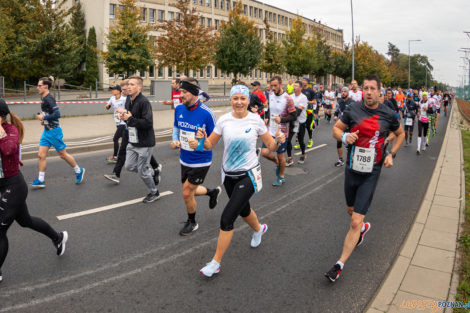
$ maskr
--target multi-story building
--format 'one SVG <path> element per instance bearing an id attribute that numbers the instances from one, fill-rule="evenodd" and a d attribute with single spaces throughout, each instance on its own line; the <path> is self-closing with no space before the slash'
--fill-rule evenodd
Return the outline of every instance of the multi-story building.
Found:
<path id="1" fill-rule="evenodd" d="M 264 22 L 265 18 L 275 39 L 280 41 L 285 38 L 287 32 L 297 15 L 287 11 L 259 1 L 249 0 L 242 0 L 243 14 L 252 19 L 259 32 L 260 37 L 264 42 L 267 36 Z M 115 22 L 117 11 L 120 5 L 118 0 L 72 0 L 81 2 L 86 18 L 86 28 L 95 27 L 97 36 L 98 49 L 106 51 L 106 37 L 110 28 Z M 192 5 L 201 16 L 200 23 L 218 29 L 223 21 L 228 21 L 228 15 L 230 10 L 237 1 L 228 0 L 190 0 Z M 172 5 L 176 0 L 141 0 L 137 4 L 140 10 L 141 23 L 155 24 L 164 22 L 165 20 L 178 19 L 178 10 Z M 320 33 L 330 46 L 334 49 L 343 50 L 343 30 L 329 27 L 314 19 L 301 17 L 306 31 L 306 36 L 312 36 L 315 31 Z M 150 80 L 168 79 L 179 77 L 183 73 L 177 73 L 174 68 L 159 67 L 156 59 L 155 64 L 147 69 L 142 69 L 140 73 L 145 85 L 150 85 Z M 232 81 L 231 77 L 217 69 L 213 64 L 204 69 L 184 74 L 200 79 L 208 80 L 210 85 L 217 85 Z M 99 71 L 99 80 L 105 83 L 114 84 L 119 77 L 109 74 L 105 66 L 100 62 Z M 268 78 L 268 74 L 256 69 L 247 77 L 239 77 L 248 82 L 256 80 L 263 81 Z M 328 83 L 340 83 L 341 79 L 329 75 Z M 148 36 L 159 36 L 158 32 L 152 30 Z M 282 78 L 287 79 L 291 77 L 284 73 Z"/>

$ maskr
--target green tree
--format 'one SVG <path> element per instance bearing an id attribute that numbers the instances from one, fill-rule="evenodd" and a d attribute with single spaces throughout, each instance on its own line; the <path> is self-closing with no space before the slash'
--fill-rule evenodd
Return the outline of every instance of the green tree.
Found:
<path id="1" fill-rule="evenodd" d="M 196 8 L 189 9 L 190 0 L 178 0 L 174 5 L 179 11 L 181 18 L 178 20 L 168 20 L 154 28 L 164 33 L 163 35 L 157 37 L 156 42 L 156 57 L 159 62 L 159 66 L 166 66 L 171 67 L 175 66 L 178 72 L 184 72 L 190 70 L 199 70 L 204 68 L 213 61 L 215 50 L 215 37 L 213 29 L 200 24 L 200 15 L 196 13 Z"/>
<path id="2" fill-rule="evenodd" d="M 91 86 L 94 87 L 99 74 L 98 63 L 97 43 L 96 36 L 95 27 L 90 27 L 88 34 L 86 49 L 85 69 L 84 84 L 87 88 Z"/>
<path id="3" fill-rule="evenodd" d="M 324 39 L 317 35 L 308 41 L 308 46 L 313 52 L 313 66 L 312 71 L 315 76 L 325 78 L 327 75 L 332 73 L 334 69 L 334 62 L 332 56 L 331 48 Z"/>
<path id="4" fill-rule="evenodd" d="M 282 73 L 285 71 L 284 60 L 284 51 L 282 45 L 278 41 L 274 40 L 273 34 L 270 30 L 269 24 L 265 18 L 265 29 L 267 36 L 267 40 L 263 48 L 263 51 L 261 63 L 259 67 L 260 70 L 266 73 L 274 74 L 275 73 Z"/>
<path id="5" fill-rule="evenodd" d="M 390 42 L 388 42 L 388 50 L 387 55 L 389 56 L 392 63 L 397 63 L 398 60 L 397 60 L 400 54 L 400 51 L 397 46 Z"/>
<path id="6" fill-rule="evenodd" d="M 220 34 L 216 42 L 216 52 L 215 56 L 216 66 L 224 72 L 234 74 L 234 78 L 233 83 L 237 81 L 239 74 L 247 75 L 260 63 L 263 47 L 260 39 L 257 34 L 254 22 L 243 16 L 241 16 L 242 8 L 241 2 L 237 2 L 233 7 L 229 14 L 229 18 L 228 22 L 222 25 L 220 29 Z"/>
<path id="7" fill-rule="evenodd" d="M 140 17 L 136 4 L 137 0 L 120 0 L 123 9 L 117 9 L 117 23 L 110 31 L 107 37 L 108 42 L 107 51 L 102 52 L 104 62 L 110 74 L 124 74 L 130 76 L 137 71 L 147 68 L 153 64 L 153 44 L 149 39 L 147 33 L 150 29 L 150 26 L 140 24 Z"/>
<path id="8" fill-rule="evenodd" d="M 303 26 L 302 19 L 299 15 L 292 22 L 291 28 L 287 31 L 285 40 L 283 40 L 284 50 L 284 63 L 288 74 L 299 77 L 304 74 L 311 73 L 314 67 L 313 60 L 314 48 L 312 42 L 304 40 L 305 30 Z"/>
<path id="9" fill-rule="evenodd" d="M 77 41 L 77 49 L 74 51 L 70 61 L 77 65 L 73 70 L 70 76 L 71 77 L 67 77 L 69 83 L 76 85 L 82 85 L 84 81 L 84 69 L 86 57 L 86 30 L 85 28 L 86 24 L 84 12 L 83 13 L 81 3 L 78 1 L 73 4 L 70 10 L 71 17 L 70 21 L 71 31 L 74 35 Z"/>
<path id="10" fill-rule="evenodd" d="M 348 46 L 346 46 L 344 51 L 336 50 L 332 51 L 332 57 L 333 69 L 332 74 L 338 77 L 342 78 L 346 81 L 350 81 L 352 74 L 352 59 L 351 52 Z"/>
<path id="11" fill-rule="evenodd" d="M 355 70 L 355 78 L 360 84 L 366 75 L 373 73 L 378 75 L 385 86 L 390 86 L 392 79 L 388 66 L 386 58 L 366 42 L 356 42 L 355 47 L 355 56 L 357 63 L 357 67 Z"/>

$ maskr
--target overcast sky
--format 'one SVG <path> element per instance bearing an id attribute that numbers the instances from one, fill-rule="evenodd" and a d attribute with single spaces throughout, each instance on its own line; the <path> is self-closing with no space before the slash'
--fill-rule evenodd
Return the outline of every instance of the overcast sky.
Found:
<path id="1" fill-rule="evenodd" d="M 456 51 L 463 47 L 470 47 L 470 38 L 462 32 L 470 30 L 470 0 L 451 0 L 447 1 L 437 0 L 353 0 L 355 36 L 360 36 L 361 41 L 366 41 L 382 54 L 386 55 L 388 42 L 394 43 L 402 53 L 408 54 L 408 40 L 421 39 L 421 42 L 411 42 L 411 54 L 417 53 L 428 56 L 434 68 L 433 76 L 439 80 L 455 86 L 461 83 L 460 75 L 464 70 L 458 66 L 463 65 L 463 53 Z M 350 0 L 261 0 L 261 1 L 321 22 L 333 28 L 343 28 L 345 43 L 351 43 L 351 13 Z M 468 62 L 467 64 L 467 83 L 468 81 Z"/>

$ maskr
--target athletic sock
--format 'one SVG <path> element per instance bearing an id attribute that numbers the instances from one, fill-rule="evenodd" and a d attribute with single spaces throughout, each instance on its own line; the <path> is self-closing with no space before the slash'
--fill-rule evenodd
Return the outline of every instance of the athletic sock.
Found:
<path id="1" fill-rule="evenodd" d="M 39 172 L 38 179 L 39 181 L 43 182 L 45 178 L 45 172 Z"/>
<path id="2" fill-rule="evenodd" d="M 361 229 L 361 233 L 365 231 L 365 224 L 364 222 Z"/>
<path id="3" fill-rule="evenodd" d="M 79 166 L 77 165 L 73 168 L 75 173 L 78 174 L 79 174 L 81 170 Z"/>
<path id="4" fill-rule="evenodd" d="M 196 213 L 188 213 L 188 220 L 192 222 L 193 223 L 197 222 L 195 221 L 195 217 Z"/>
<path id="5" fill-rule="evenodd" d="M 418 137 L 417 140 L 417 148 L 418 146 L 417 150 L 420 150 L 421 148 L 421 139 L 422 141 L 421 137 Z"/>
<path id="6" fill-rule="evenodd" d="M 340 266 L 341 270 L 343 270 L 344 264 L 340 261 L 339 260 L 335 263 L 338 264 Z"/>
<path id="7" fill-rule="evenodd" d="M 206 193 L 207 196 L 210 196 L 214 193 L 215 189 L 212 189 L 206 188 L 207 192 Z"/>

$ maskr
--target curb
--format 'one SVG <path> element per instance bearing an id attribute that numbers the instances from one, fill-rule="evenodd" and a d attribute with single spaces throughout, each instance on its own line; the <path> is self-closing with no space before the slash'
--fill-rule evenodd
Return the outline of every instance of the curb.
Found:
<path id="1" fill-rule="evenodd" d="M 392 309 L 393 312 L 409 312 L 422 311 L 428 308 L 425 303 L 422 308 L 417 306 L 413 308 L 405 307 L 400 311 L 392 305 L 398 293 L 404 291 L 400 289 L 406 277 L 414 259 L 414 256 L 420 244 L 421 237 L 427 223 L 428 214 L 429 214 L 437 188 L 445 159 L 449 136 L 453 118 L 456 113 L 453 108 L 450 115 L 440 152 L 431 178 L 426 192 L 419 209 L 397 255 L 376 293 L 364 310 L 364 312 L 370 313 L 387 312 Z M 459 272 L 458 272 L 460 260 L 458 246 L 458 240 L 455 244 L 454 258 L 449 285 L 447 286 L 446 301 L 454 301 L 459 280 Z M 460 155 L 460 183 L 459 216 L 459 220 L 457 226 L 457 239 L 462 230 L 461 224 L 464 218 L 465 198 L 465 178 L 462 165 L 463 159 L 463 148 L 461 148 Z M 441 307 L 438 308 L 436 302 L 435 312 L 452 312 L 453 308 L 448 308 L 444 311 Z M 430 299 L 432 298 L 417 296 L 416 299 Z M 460 144 L 461 146 L 461 136 L 459 131 Z M 426 303 L 422 301 L 415 302 Z"/>

